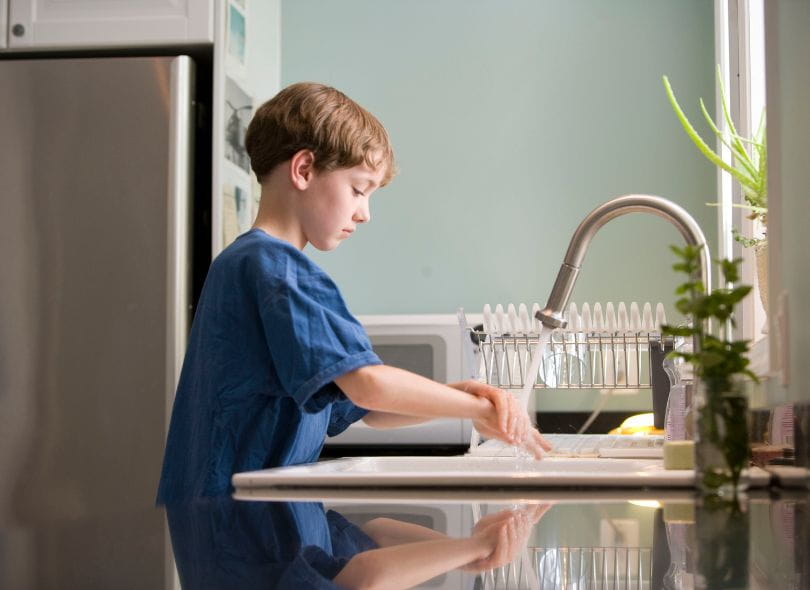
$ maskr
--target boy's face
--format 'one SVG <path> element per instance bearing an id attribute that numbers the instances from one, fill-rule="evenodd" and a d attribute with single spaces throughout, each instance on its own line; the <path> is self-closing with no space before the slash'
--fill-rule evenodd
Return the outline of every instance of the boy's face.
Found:
<path id="1" fill-rule="evenodd" d="M 333 250 L 354 232 L 358 224 L 368 222 L 370 218 L 369 198 L 383 179 L 384 171 L 370 168 L 364 164 L 348 168 L 319 172 L 313 172 L 307 188 L 301 195 L 301 205 L 299 217 L 305 240 L 319 250 L 324 251 Z"/>

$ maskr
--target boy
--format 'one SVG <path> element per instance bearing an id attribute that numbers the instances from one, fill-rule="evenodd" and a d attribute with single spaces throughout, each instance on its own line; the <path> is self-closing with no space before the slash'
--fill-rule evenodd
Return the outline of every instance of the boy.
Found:
<path id="1" fill-rule="evenodd" d="M 375 189 L 388 183 L 394 175 L 393 155 L 385 129 L 372 115 L 337 90 L 319 84 L 301 83 L 288 87 L 259 108 L 247 131 L 245 144 L 262 191 L 259 211 L 253 228 L 235 240 L 212 262 L 195 316 L 175 400 L 157 501 L 162 502 L 228 493 L 234 472 L 317 461 L 325 435 L 334 436 L 360 418 L 373 427 L 386 428 L 415 424 L 436 417 L 472 418 L 481 434 L 511 443 L 521 443 L 538 457 L 546 441 L 532 428 L 526 413 L 507 392 L 472 381 L 445 386 L 407 371 L 385 366 L 373 352 L 365 332 L 347 308 L 332 280 L 301 252 L 308 242 L 321 251 L 334 249 L 370 218 L 369 198 Z"/>

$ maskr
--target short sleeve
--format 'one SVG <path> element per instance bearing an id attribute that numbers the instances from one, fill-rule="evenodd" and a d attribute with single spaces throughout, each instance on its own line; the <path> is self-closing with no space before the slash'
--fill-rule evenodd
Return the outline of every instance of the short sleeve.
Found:
<path id="1" fill-rule="evenodd" d="M 357 406 L 343 394 L 340 398 L 333 403 L 327 433 L 331 437 L 336 436 L 345 430 L 353 423 L 361 419 L 368 414 L 368 410 Z"/>
<path id="2" fill-rule="evenodd" d="M 336 558 L 316 546 L 309 546 L 303 548 L 300 554 L 296 556 L 292 562 L 276 568 L 272 576 L 268 576 L 265 580 L 267 587 L 282 589 L 304 588 L 316 590 L 338 590 L 338 587 L 331 582 L 346 565 L 347 560 Z"/>
<path id="3" fill-rule="evenodd" d="M 337 288 L 328 276 L 322 272 L 290 272 L 270 289 L 259 310 L 266 340 L 280 385 L 299 406 L 309 411 L 317 410 L 306 406 L 307 402 L 316 393 L 323 398 L 316 406 L 323 407 L 324 403 L 340 401 L 345 398 L 338 388 L 324 388 L 336 378 L 364 366 L 382 364 L 379 358 L 373 351 L 364 329 L 348 310 Z"/>
<path id="4" fill-rule="evenodd" d="M 333 510 L 329 510 L 326 514 L 332 545 L 332 553 L 334 557 L 349 560 L 358 553 L 380 548 L 362 529 L 349 521 L 339 513 Z"/>

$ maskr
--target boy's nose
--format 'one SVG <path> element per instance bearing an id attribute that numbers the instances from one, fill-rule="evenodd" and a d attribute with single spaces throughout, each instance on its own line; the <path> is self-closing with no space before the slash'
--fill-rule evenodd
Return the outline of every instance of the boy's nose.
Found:
<path id="1" fill-rule="evenodd" d="M 359 205 L 355 213 L 353 220 L 358 223 L 365 223 L 370 221 L 370 208 L 367 200 L 363 200 L 363 203 Z"/>

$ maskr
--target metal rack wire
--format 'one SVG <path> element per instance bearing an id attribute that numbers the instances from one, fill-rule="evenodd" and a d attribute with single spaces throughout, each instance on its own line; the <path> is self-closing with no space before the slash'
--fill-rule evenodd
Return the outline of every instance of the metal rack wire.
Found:
<path id="1" fill-rule="evenodd" d="M 642 389 L 651 387 L 650 346 L 651 342 L 671 343 L 670 337 L 663 337 L 659 331 L 611 332 L 579 332 L 554 330 L 545 348 L 538 372 L 534 379 L 534 389 L 549 388 Z M 478 374 L 484 377 L 487 383 L 506 389 L 522 389 L 524 385 L 524 376 L 531 366 L 533 354 L 539 340 L 538 334 L 514 334 L 494 335 L 468 327 L 473 342 L 477 343 L 476 360 L 478 364 Z"/>
<path id="2" fill-rule="evenodd" d="M 652 575 L 652 548 L 646 547 L 530 547 L 516 560 L 502 567 L 481 574 L 481 588 L 488 590 L 547 590 L 552 589 L 587 590 L 650 590 Z"/>

